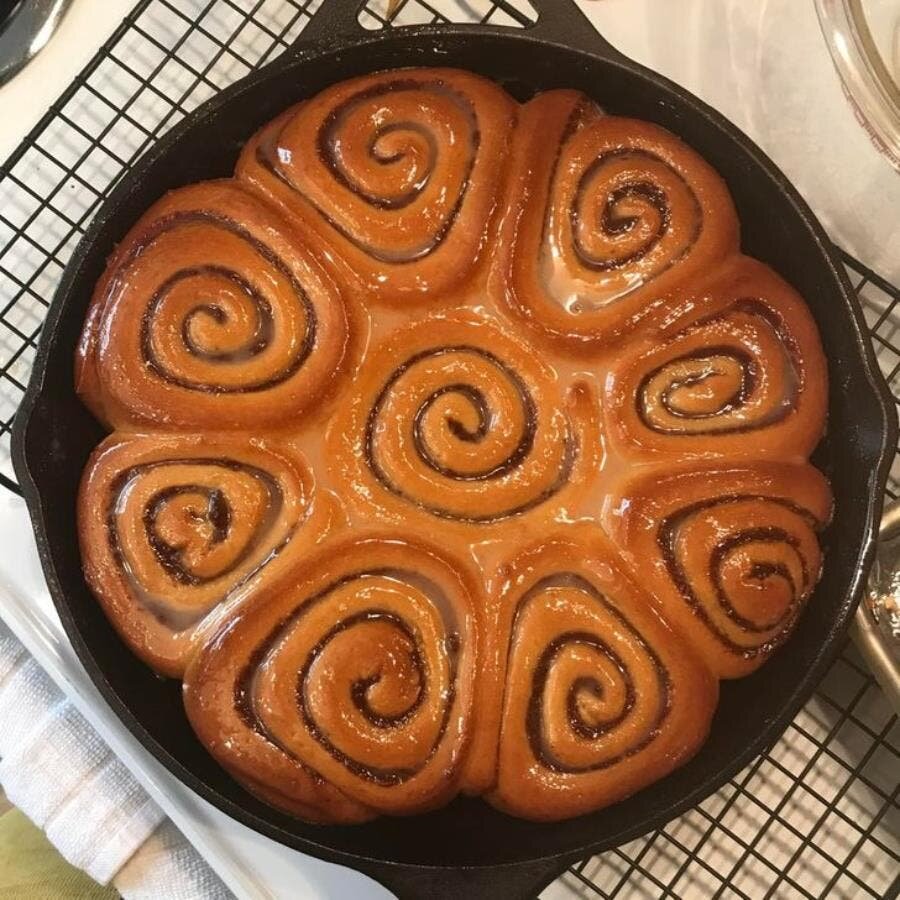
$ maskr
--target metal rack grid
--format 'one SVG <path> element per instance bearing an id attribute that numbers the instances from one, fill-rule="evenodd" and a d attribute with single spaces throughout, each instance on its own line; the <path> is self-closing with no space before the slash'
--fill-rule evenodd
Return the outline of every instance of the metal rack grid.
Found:
<path id="1" fill-rule="evenodd" d="M 896 897 L 900 892 L 900 725 L 852 644 L 848 643 L 814 695 L 777 744 L 716 794 L 659 831 L 575 866 L 541 895 L 547 898 L 680 897 L 749 898 Z M 70 254 L 100 204 L 125 169 L 168 128 L 217 91 L 281 53 L 299 33 L 320 0 L 141 0 L 0 170 L 0 485 L 17 492 L 9 460 L 9 436 L 14 414 L 25 388 L 43 318 Z M 484 21 L 513 26 L 527 24 L 533 12 L 525 0 L 400 0 L 369 0 L 359 20 L 368 29 L 425 22 Z M 844 259 L 863 306 L 882 368 L 900 398 L 900 291 L 851 258 Z M 888 486 L 892 499 L 900 490 L 900 450 Z"/>

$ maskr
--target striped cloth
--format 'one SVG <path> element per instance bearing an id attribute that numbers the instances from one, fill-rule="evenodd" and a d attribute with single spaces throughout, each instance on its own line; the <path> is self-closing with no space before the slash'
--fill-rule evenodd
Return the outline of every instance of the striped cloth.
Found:
<path id="1" fill-rule="evenodd" d="M 185 838 L 166 817 L 88 723 L 0 621 L 0 782 L 9 799 L 45 832 L 64 858 L 102 884 L 112 882 L 126 900 L 226 900 L 231 894 Z"/>

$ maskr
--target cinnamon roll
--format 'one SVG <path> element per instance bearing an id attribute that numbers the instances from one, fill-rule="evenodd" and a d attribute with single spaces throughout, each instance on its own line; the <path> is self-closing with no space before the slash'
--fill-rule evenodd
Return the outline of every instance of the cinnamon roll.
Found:
<path id="1" fill-rule="evenodd" d="M 358 821 L 376 813 L 409 814 L 444 804 L 457 792 L 470 734 L 477 668 L 479 609 L 484 605 L 476 582 L 461 562 L 406 536 L 359 536 L 331 542 L 246 606 L 195 659 L 186 674 L 184 698 L 188 716 L 200 739 L 226 768 L 264 798 L 314 821 L 337 822 Z"/>
<path id="2" fill-rule="evenodd" d="M 87 466 L 79 494 L 78 518 L 85 577 L 113 625 L 136 654 L 162 673 L 178 677 L 197 647 L 237 608 L 244 598 L 288 561 L 298 546 L 311 547 L 328 532 L 336 513 L 329 499 L 314 494 L 312 474 L 302 460 L 265 442 L 210 434 L 187 436 L 111 436 L 97 448 Z"/>
<path id="3" fill-rule="evenodd" d="M 826 479 L 810 465 L 760 464 L 750 468 L 686 471 L 665 475 L 657 473 L 635 479 L 611 497 L 605 512 L 606 528 L 640 570 L 644 586 L 666 619 L 679 629 L 720 677 L 733 678 L 753 672 L 788 637 L 820 575 L 821 551 L 817 535 L 830 520 L 832 499 Z"/>
<path id="4" fill-rule="evenodd" d="M 717 699 L 717 683 L 690 648 L 652 612 L 644 595 L 625 576 L 598 531 L 574 529 L 551 536 L 518 557 L 498 576 L 500 613 L 491 637 L 502 644 L 497 656 L 506 662 L 495 688 L 501 698 L 494 784 L 487 796 L 491 803 L 517 816 L 545 821 L 567 818 L 616 802 L 689 760 L 705 739 Z M 482 697 L 482 708 L 491 704 L 493 696 Z"/>
<path id="5" fill-rule="evenodd" d="M 553 372 L 530 354 L 528 347 L 500 329 L 495 323 L 468 312 L 431 318 L 399 331 L 373 353 L 357 375 L 353 394 L 331 423 L 332 466 L 337 470 L 336 479 L 351 486 L 350 500 L 381 507 L 385 513 L 402 521 L 415 509 L 447 521 L 490 526 L 550 502 L 571 482 L 580 449 L 590 456 L 599 450 L 599 439 L 586 440 L 568 412 Z"/>
<path id="6" fill-rule="evenodd" d="M 716 305 L 718 309 L 683 329 L 622 351 L 613 363 L 606 384 L 605 410 L 608 427 L 628 450 L 686 458 L 691 456 L 770 457 L 803 461 L 818 443 L 824 426 L 827 398 L 826 364 L 814 322 L 802 299 L 767 267 L 744 257 L 724 270 L 720 281 L 711 288 L 710 296 L 696 302 Z"/>
<path id="7" fill-rule="evenodd" d="M 118 247 L 94 293 L 77 360 L 76 381 L 80 395 L 100 419 L 115 427 L 141 426 L 206 429 L 280 427 L 320 400 L 341 364 L 347 339 L 346 313 L 338 289 L 306 248 L 302 235 L 265 204 L 232 182 L 220 181 L 189 186 L 166 195 L 141 218 Z"/>
<path id="8" fill-rule="evenodd" d="M 341 83 L 296 106 L 262 130 L 246 147 L 235 174 L 298 216 L 337 252 L 351 278 L 360 283 L 367 296 L 393 303 L 435 299 L 461 282 L 472 270 L 488 239 L 493 210 L 498 200 L 516 105 L 497 85 L 470 73 L 449 69 L 409 69 L 366 76 Z"/>
<path id="9" fill-rule="evenodd" d="M 575 91 L 561 90 L 540 94 L 522 108 L 512 157 L 511 190 L 506 214 L 497 288 L 519 315 L 541 332 L 564 339 L 573 346 L 607 344 L 647 320 L 673 314 L 666 294 L 705 275 L 738 247 L 738 225 L 731 199 L 720 177 L 705 161 L 668 131 L 646 122 L 604 115 L 587 97 Z M 676 311 L 689 316 L 689 306 Z"/>

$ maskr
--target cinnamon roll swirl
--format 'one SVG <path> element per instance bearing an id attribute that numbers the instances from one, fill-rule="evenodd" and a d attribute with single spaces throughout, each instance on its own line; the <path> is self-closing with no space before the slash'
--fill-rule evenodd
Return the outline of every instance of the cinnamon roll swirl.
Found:
<path id="1" fill-rule="evenodd" d="M 720 177 L 706 162 L 669 132 L 646 122 L 604 115 L 586 96 L 573 91 L 553 91 L 538 95 L 522 108 L 513 152 L 509 207 L 506 213 L 497 289 L 520 315 L 539 330 L 577 345 L 605 344 L 628 332 L 641 322 L 673 311 L 664 298 L 675 288 L 702 277 L 738 247 L 738 225 L 731 199 Z"/>
<path id="2" fill-rule="evenodd" d="M 368 506 L 375 505 L 402 521 L 415 509 L 448 521 L 488 525 L 525 513 L 547 502 L 569 484 L 582 441 L 565 409 L 553 373 L 528 353 L 528 349 L 489 321 L 471 313 L 428 319 L 399 332 L 374 352 L 357 375 L 353 396 L 332 422 L 330 440 L 337 479 L 350 485 L 350 497 Z"/>
<path id="3" fill-rule="evenodd" d="M 743 257 L 727 268 L 704 302 L 720 308 L 683 329 L 623 351 L 611 367 L 604 406 L 609 431 L 620 439 L 626 450 L 666 454 L 684 458 L 693 456 L 770 457 L 801 461 L 807 457 L 821 438 L 826 413 L 827 393 L 826 365 L 815 324 L 802 299 L 767 267 Z"/>
<path id="4" fill-rule="evenodd" d="M 346 313 L 337 288 L 305 247 L 302 236 L 265 204 L 230 181 L 193 185 L 170 193 L 148 210 L 120 244 L 94 294 L 77 359 L 76 381 L 80 395 L 100 419 L 118 428 L 137 424 L 161 428 L 276 428 L 320 399 L 342 363 L 347 339 Z"/>
<path id="5" fill-rule="evenodd" d="M 341 83 L 296 106 L 261 131 L 247 146 L 235 174 L 298 216 L 338 253 L 351 277 L 362 285 L 367 296 L 393 302 L 430 301 L 459 284 L 471 271 L 487 241 L 493 210 L 498 200 L 516 108 L 512 101 L 497 85 L 470 73 L 449 69 L 411 69 L 371 75 Z"/>
<path id="6" fill-rule="evenodd" d="M 666 619 L 679 629 L 721 678 L 741 677 L 758 668 L 791 632 L 820 575 L 821 551 L 817 534 L 830 520 L 832 499 L 826 479 L 810 465 L 759 464 L 755 467 L 645 475 L 622 487 L 608 503 L 605 518 L 606 527 L 642 573 L 644 585 Z"/>
<path id="7" fill-rule="evenodd" d="M 391 536 L 359 536 L 330 543 L 245 607 L 196 658 L 186 674 L 184 696 L 187 713 L 200 739 L 226 768 L 264 798 L 317 822 L 357 821 L 377 813 L 410 814 L 445 803 L 457 792 L 470 734 L 475 689 L 479 609 L 483 605 L 477 584 L 461 563 L 415 540 Z"/>
<path id="8" fill-rule="evenodd" d="M 263 442 L 210 434 L 191 436 L 112 436 L 97 448 L 88 464 L 79 494 L 78 519 L 85 576 L 112 623 L 137 655 L 159 672 L 178 677 L 197 648 L 245 598 L 286 563 L 299 546 L 311 547 L 329 531 L 335 512 L 327 497 L 314 495 L 312 474 L 302 460 Z"/>
<path id="9" fill-rule="evenodd" d="M 646 597 L 624 576 L 598 531 L 586 529 L 559 533 L 519 556 L 500 576 L 499 621 L 491 636 L 503 645 L 498 654 L 506 669 L 496 688 L 502 699 L 497 740 L 495 783 L 486 797 L 501 809 L 521 817 L 542 820 L 566 819 L 617 801 L 673 770 L 692 756 L 705 739 L 717 698 L 717 683 L 689 648 L 650 610 Z M 493 698 L 485 696 L 482 705 L 489 706 Z"/>

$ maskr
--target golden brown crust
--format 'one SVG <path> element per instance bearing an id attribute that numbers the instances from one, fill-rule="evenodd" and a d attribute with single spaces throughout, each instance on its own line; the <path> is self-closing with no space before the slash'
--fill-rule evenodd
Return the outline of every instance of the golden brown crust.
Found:
<path id="1" fill-rule="evenodd" d="M 117 428 L 212 429 L 275 429 L 321 400 L 344 359 L 347 341 L 347 313 L 337 287 L 313 257 L 299 232 L 267 205 L 229 180 L 194 185 L 171 192 L 149 209 L 119 245 L 94 293 L 76 364 L 76 385 L 83 400 L 105 423 Z"/>
<path id="2" fill-rule="evenodd" d="M 830 520 L 833 500 L 826 480 L 813 466 L 760 463 L 750 467 L 654 471 L 618 487 L 607 503 L 603 519 L 608 532 L 641 572 L 642 583 L 666 619 L 684 635 L 719 677 L 741 677 L 758 668 L 791 633 L 820 574 L 821 554 L 817 534 Z"/>
<path id="3" fill-rule="evenodd" d="M 681 286 L 701 279 L 738 247 L 738 223 L 731 199 L 719 175 L 692 150 L 664 129 L 646 122 L 605 115 L 576 91 L 552 91 L 539 95 L 522 108 L 511 164 L 510 186 L 495 288 L 518 314 L 539 332 L 566 342 L 571 348 L 608 344 L 642 324 L 651 323 L 672 312 L 666 296 Z"/>
<path id="4" fill-rule="evenodd" d="M 603 404 L 608 434 L 635 461 L 698 458 L 771 458 L 795 461 L 805 460 L 821 438 L 827 407 L 827 369 L 816 326 L 802 298 L 765 265 L 740 256 L 720 270 L 715 280 L 696 298 L 696 305 L 707 308 L 706 315 L 683 328 L 652 336 L 623 350 L 611 365 Z"/>
<path id="5" fill-rule="evenodd" d="M 650 607 L 647 597 L 620 571 L 618 559 L 606 546 L 601 533 L 593 528 L 575 528 L 553 534 L 506 565 L 493 581 L 499 596 L 498 620 L 488 634 L 499 643 L 495 653 L 501 675 L 485 692 L 479 709 L 497 708 L 499 734 L 483 716 L 481 721 L 484 758 L 496 758 L 495 782 L 486 795 L 492 804 L 515 815 L 536 820 L 556 820 L 581 814 L 620 800 L 665 775 L 691 757 L 706 738 L 718 695 L 716 680 Z"/>
<path id="6" fill-rule="evenodd" d="M 335 510 L 327 495 L 315 495 L 312 474 L 303 459 L 271 442 L 227 435 L 111 436 L 96 449 L 88 463 L 80 489 L 78 511 L 82 557 L 86 578 L 117 630 L 139 656 L 160 672 L 178 677 L 199 645 L 253 592 L 255 585 L 286 565 L 299 548 L 314 545 L 334 526 Z"/>
<path id="7" fill-rule="evenodd" d="M 820 573 L 818 531 L 831 515 L 829 485 L 807 462 L 825 426 L 827 369 L 814 323 L 801 298 L 771 270 L 739 253 L 737 218 L 724 182 L 694 151 L 656 125 L 608 116 L 575 91 L 551 91 L 519 106 L 497 86 L 470 73 L 412 68 L 353 79 L 283 112 L 246 145 L 233 178 L 181 188 L 156 203 L 123 239 L 95 290 L 78 353 L 78 391 L 99 417 L 118 430 L 97 449 L 84 474 L 78 519 L 86 577 L 121 636 L 156 671 L 185 678 L 185 704 L 199 739 L 226 769 L 263 800 L 310 821 L 347 823 L 435 808 L 463 791 L 530 820 L 558 820 L 612 804 L 682 765 L 706 739 L 719 679 L 751 673 L 789 636 Z"/>
<path id="8" fill-rule="evenodd" d="M 420 541 L 383 534 L 338 539 L 259 595 L 254 605 L 243 608 L 199 655 L 185 677 L 185 705 L 193 727 L 218 759 L 241 778 L 272 787 L 296 803 L 315 807 L 317 820 L 350 821 L 378 812 L 406 815 L 444 804 L 458 791 L 476 688 L 478 645 L 483 602 L 475 579 L 461 562 Z M 347 800 L 356 808 L 341 808 Z"/>
<path id="9" fill-rule="evenodd" d="M 356 374 L 353 387 L 332 420 L 328 437 L 328 460 L 334 482 L 355 485 L 346 501 L 369 515 L 375 507 L 383 519 L 408 524 L 420 518 L 425 528 L 437 518 L 448 533 L 458 533 L 466 543 L 472 538 L 472 526 L 482 526 L 499 535 L 538 526 L 593 480 L 602 459 L 595 397 L 587 397 L 585 388 L 568 391 L 552 368 L 533 355 L 531 348 L 492 319 L 468 311 L 424 319 L 396 332 L 373 351 Z"/>
<path id="10" fill-rule="evenodd" d="M 345 81 L 292 108 L 258 133 L 246 146 L 235 173 L 315 231 L 344 265 L 345 274 L 362 288 L 367 298 L 392 304 L 433 303 L 465 280 L 490 240 L 517 105 L 494 83 L 471 73 L 447 69 L 403 69 Z"/>

